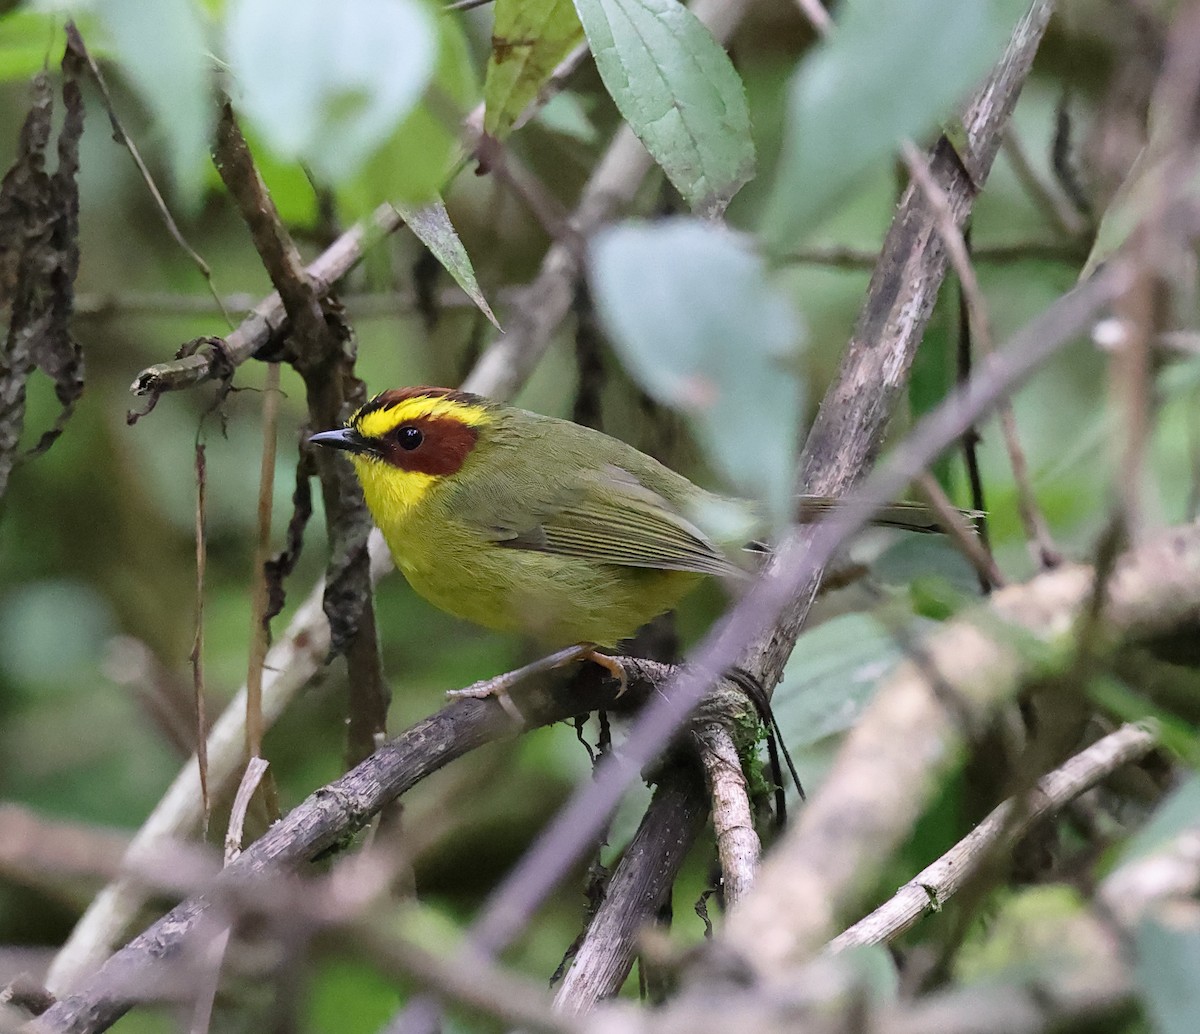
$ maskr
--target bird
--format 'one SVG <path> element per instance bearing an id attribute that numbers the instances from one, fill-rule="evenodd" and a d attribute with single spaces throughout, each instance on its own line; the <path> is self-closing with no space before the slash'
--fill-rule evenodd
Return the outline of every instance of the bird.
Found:
<path id="1" fill-rule="evenodd" d="M 382 391 L 355 411 L 343 427 L 314 434 L 308 442 L 348 453 L 369 510 L 401 572 L 418 594 L 443 611 L 490 629 L 526 635 L 552 652 L 537 662 L 449 694 L 453 696 L 493 697 L 518 718 L 506 691 L 531 673 L 586 658 L 608 669 L 624 689 L 626 675 L 618 660 L 604 653 L 658 615 L 670 610 L 705 577 L 745 577 L 751 562 L 743 559 L 746 537 L 731 543 L 704 525 L 718 512 L 752 512 L 748 503 L 710 492 L 636 448 L 604 432 L 464 391 L 441 387 L 415 386 Z M 902 502 L 888 506 L 873 518 L 878 524 L 925 532 L 942 530 L 935 514 L 921 504 Z M 814 520 L 835 504 L 828 498 L 801 495 L 797 501 L 798 520 Z"/>

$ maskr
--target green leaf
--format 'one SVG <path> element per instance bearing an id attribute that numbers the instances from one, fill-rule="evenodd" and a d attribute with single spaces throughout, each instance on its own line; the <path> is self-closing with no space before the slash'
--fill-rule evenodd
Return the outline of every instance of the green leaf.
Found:
<path id="1" fill-rule="evenodd" d="M 834 34 L 802 62 L 789 87 L 789 105 L 780 168 L 761 228 L 774 249 L 785 250 L 831 211 L 835 203 L 863 174 L 887 160 L 901 139 L 921 135 L 934 127 L 986 73 L 999 56 L 1021 14 L 1028 8 L 1027 0 L 914 0 L 902 4 L 889 0 L 857 0 L 840 8 L 844 15 Z"/>
<path id="2" fill-rule="evenodd" d="M 804 395 L 797 358 L 802 336 L 800 322 L 787 296 L 769 280 L 764 262 L 737 236 L 713 224 L 682 218 L 651 224 L 629 223 L 605 230 L 594 238 L 591 250 L 592 289 L 598 311 L 625 366 L 651 396 L 690 415 L 704 453 L 740 492 L 763 501 L 772 519 L 780 524 L 790 518 L 799 420 Z"/>
<path id="3" fill-rule="evenodd" d="M 900 611 L 893 616 L 899 627 L 869 613 L 844 613 L 806 631 L 799 638 L 772 701 L 782 738 L 791 752 L 806 790 L 811 793 L 823 778 L 834 757 L 841 735 L 851 728 L 868 705 L 880 683 L 903 657 L 903 643 L 917 641 L 934 624 Z"/>
<path id="4" fill-rule="evenodd" d="M 443 201 L 439 199 L 432 204 L 419 208 L 399 204 L 395 206 L 411 230 L 439 261 L 463 290 L 475 303 L 497 330 L 503 331 L 478 285 L 471 261 L 459 237 L 451 223 Z"/>
<path id="5" fill-rule="evenodd" d="M 155 125 L 165 145 L 174 183 L 184 205 L 194 209 L 203 194 L 214 108 L 211 95 L 208 47 L 200 12 L 190 0 L 158 0 L 149 4 L 136 0 L 100 0 L 95 9 L 122 70 L 155 119 Z"/>
<path id="6" fill-rule="evenodd" d="M 358 174 L 339 188 L 338 197 L 348 218 L 364 218 L 384 200 L 418 205 L 432 202 L 443 189 L 459 150 L 459 138 L 454 113 L 444 110 L 454 104 L 464 110 L 473 103 L 477 92 L 475 75 L 466 40 L 457 19 L 441 18 L 438 22 L 438 57 L 430 93 L 436 98 L 419 104 L 368 159 Z"/>
<path id="7" fill-rule="evenodd" d="M 873 695 L 879 682 L 903 656 L 900 637 L 877 618 L 865 613 L 848 613 L 826 621 L 800 636 L 772 702 L 786 743 L 793 749 L 801 749 L 834 734 L 844 732 L 854 724 Z M 909 638 L 933 624 L 919 620 L 906 632 Z"/>
<path id="8" fill-rule="evenodd" d="M 484 88 L 485 111 L 484 126 L 486 132 L 498 138 L 505 136 L 558 64 L 583 38 L 583 30 L 571 0 L 496 0 L 491 53 L 488 60 Z"/>
<path id="9" fill-rule="evenodd" d="M 419 101 L 433 73 L 437 55 L 437 27 L 428 8 L 417 0 L 341 0 L 333 5 L 320 0 L 236 0 L 227 20 L 227 51 L 236 82 L 238 106 L 278 156 L 304 162 L 321 182 L 342 184 L 357 174 Z"/>
<path id="10" fill-rule="evenodd" d="M 727 54 L 698 19 L 675 0 L 574 0 L 600 75 L 617 108 L 694 212 L 707 217 L 721 214 L 735 194 L 755 174 L 755 152 L 743 85 Z"/>
<path id="11" fill-rule="evenodd" d="M 1194 903 L 1178 902 L 1147 917 L 1139 926 L 1136 943 L 1137 953 L 1135 972 L 1149 1015 L 1158 1034 L 1194 1034 L 1200 1012 L 1200 910 Z"/>

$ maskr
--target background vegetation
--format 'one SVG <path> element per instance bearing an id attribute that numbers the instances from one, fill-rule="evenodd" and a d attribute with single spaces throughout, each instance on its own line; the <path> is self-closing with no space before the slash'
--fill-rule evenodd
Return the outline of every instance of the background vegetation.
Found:
<path id="1" fill-rule="evenodd" d="M 70 330 L 86 361 L 85 389 L 54 447 L 14 467 L 0 501 L 0 810 L 11 837 L 0 848 L 0 985 L 24 971 L 38 979 L 110 871 L 53 859 L 51 829 L 76 835 L 75 845 L 117 844 L 140 826 L 196 744 L 190 654 L 196 629 L 196 442 L 205 445 L 204 691 L 211 720 L 245 681 L 251 648 L 265 363 L 242 363 L 231 382 L 166 393 L 149 414 L 128 389 L 137 374 L 197 338 L 230 334 L 214 293 L 236 323 L 273 288 L 251 234 L 208 158 L 227 90 L 275 203 L 307 262 L 385 200 L 412 214 L 440 195 L 462 244 L 428 248 L 407 229 L 379 236 L 335 290 L 366 389 L 460 382 L 498 333 L 455 280 L 483 296 L 509 334 L 526 335 L 540 301 L 525 292 L 551 243 L 582 248 L 566 220 L 625 117 L 657 159 L 589 246 L 589 265 L 530 376 L 508 380 L 523 407 L 597 423 L 712 486 L 755 495 L 782 515 L 807 429 L 850 337 L 908 170 L 897 159 L 900 140 L 963 142 L 953 114 L 1002 53 L 1026 3 L 832 3 L 836 30 L 822 41 L 820 7 L 776 0 L 730 5 L 728 55 L 673 2 L 497 3 L 451 13 L 411 0 L 304 3 L 99 0 L 70 12 L 105 78 L 122 131 L 136 143 L 184 238 L 213 273 L 207 283 L 112 129 L 95 76 L 79 71 L 87 117 L 79 148 L 78 270 Z M 1150 132 L 1186 113 L 1163 70 L 1186 58 L 1194 4 L 1074 0 L 1058 6 L 970 221 L 969 241 L 994 343 L 1003 342 L 1125 244 L 1131 228 L 1195 166 L 1193 138 L 1144 153 Z M 1045 966 L 1064 925 L 1097 922 L 1089 896 L 1151 814 L 1162 841 L 1196 827 L 1194 669 L 1158 660 L 1138 676 L 1107 662 L 1077 689 L 1089 719 L 1056 757 L 999 751 L 996 731 L 976 736 L 863 898 L 873 905 L 965 835 L 989 809 L 1119 722 L 1157 714 L 1170 747 L 1083 796 L 974 891 L 859 967 L 875 1009 L 992 976 L 1024 988 L 1021 966 Z M 1021 520 L 1022 491 L 1031 492 L 1061 557 L 1092 563 L 1102 542 L 1136 543 L 1195 516 L 1198 476 L 1193 271 L 1187 264 L 1162 272 L 1169 301 L 1143 328 L 1155 342 L 1147 440 L 1131 468 L 1122 363 L 1085 339 L 1060 352 L 1012 400 L 1029 476 L 1017 479 L 996 418 L 982 424 L 978 454 L 992 555 L 1009 584 L 1037 576 L 1047 558 Z M 851 554 L 867 573 L 817 602 L 774 698 L 779 724 L 810 795 L 879 683 L 913 644 L 981 598 L 978 576 L 949 540 L 874 532 L 856 538 Z M 417 902 L 395 926 L 436 956 L 451 953 L 468 921 L 590 767 L 589 754 L 566 724 L 474 750 L 403 797 Z M 333 943 L 292 968 L 235 957 L 214 1027 L 376 1031 L 424 984 Z M 442 706 L 442 693 L 521 663 L 526 645 L 435 612 L 394 575 L 380 582 L 374 605 L 394 735 Z M 1187 909 L 1139 936 L 1126 995 L 1064 1009 L 1069 1020 L 1178 1031 L 1195 1015 L 1200 925 Z M 346 770 L 347 666 L 336 658 L 294 700 L 263 742 L 284 812 Z M 0 16 L 0 140 L 12 165 L 40 69 L 58 92 L 66 13 L 21 3 Z M 954 277 L 942 289 L 887 435 L 893 443 L 953 387 L 966 320 Z M 504 959 L 515 971 L 546 980 L 582 928 L 586 875 L 581 864 Z M 282 363 L 270 547 L 284 544 L 301 439 L 311 420 L 304 379 Z M 669 955 L 705 936 L 694 908 L 716 881 L 712 833 L 704 832 L 674 885 Z M 320 491 L 275 633 L 285 629 L 330 557 Z M 62 409 L 53 377 L 29 376 L 20 449 L 32 447 Z M 727 603 L 719 585 L 690 598 L 676 619 L 680 641 L 693 644 Z M 629 792 L 598 856 L 612 866 L 637 825 L 651 791 Z M 960 449 L 932 468 L 957 505 L 975 506 Z M 530 120 L 518 120 L 554 68 L 586 40 L 592 47 Z M 503 1022 L 481 1008 L 450 1011 L 448 1029 L 499 1030 Z M 515 85 L 497 72 L 506 39 L 530 44 Z M 690 375 L 715 378 L 721 397 L 698 407 L 680 386 Z M 1148 177 L 1146 156 L 1169 153 L 1186 171 L 1167 182 Z M 117 1029 L 161 1029 L 176 1014 L 137 1009 Z M 232 787 L 220 793 L 208 840 L 221 845 Z M 486 98 L 486 138 L 459 120 Z M 0 383 L 15 383 L 11 355 L 0 357 Z M 653 998 L 658 982 L 653 964 L 638 972 Z"/>

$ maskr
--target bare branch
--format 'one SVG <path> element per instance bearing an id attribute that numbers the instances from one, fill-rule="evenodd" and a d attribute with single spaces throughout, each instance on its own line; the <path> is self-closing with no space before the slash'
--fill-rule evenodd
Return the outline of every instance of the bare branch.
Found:
<path id="1" fill-rule="evenodd" d="M 755 828 L 741 759 L 731 733 L 722 723 L 711 722 L 700 727 L 694 734 L 698 744 L 710 799 L 712 820 L 721 868 L 721 887 L 726 908 L 732 908 L 745 896 L 753 882 L 761 851 L 761 844 Z"/>
<path id="2" fill-rule="evenodd" d="M 1004 801 L 973 829 L 969 835 L 899 889 L 891 899 L 832 940 L 826 949 L 836 953 L 855 946 L 888 942 L 917 923 L 920 918 L 942 908 L 947 900 L 976 874 L 981 863 L 1005 844 L 1015 844 L 1035 823 L 1057 811 L 1121 767 L 1144 756 L 1158 744 L 1154 731 L 1137 725 L 1127 725 L 1095 743 L 1042 778 L 1014 817 L 1015 800 Z"/>
<path id="3" fill-rule="evenodd" d="M 164 392 L 189 388 L 209 380 L 218 379 L 250 358 L 284 330 L 287 318 L 283 303 L 277 291 L 261 301 L 238 327 L 223 339 L 201 338 L 194 353 L 174 361 L 152 365 L 137 375 L 130 389 L 136 395 L 157 395 Z M 369 219 L 352 227 L 304 269 L 318 296 L 324 297 L 337 282 L 356 266 L 371 245 L 404 226 L 404 220 L 390 204 L 382 204 Z"/>
<path id="4" fill-rule="evenodd" d="M 554 998 L 555 1008 L 564 1014 L 588 1012 L 596 1002 L 619 992 L 633 965 L 636 941 L 668 896 L 692 842 L 702 828 L 708 810 L 704 790 L 693 762 L 671 766 L 659 780 L 652 801 L 606 888 L 604 904 L 594 917 Z M 648 856 L 656 860 L 653 867 L 643 864 Z"/>

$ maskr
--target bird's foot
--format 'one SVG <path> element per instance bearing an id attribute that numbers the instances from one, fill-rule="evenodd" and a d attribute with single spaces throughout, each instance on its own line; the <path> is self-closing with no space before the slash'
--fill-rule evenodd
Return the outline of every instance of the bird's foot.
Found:
<path id="1" fill-rule="evenodd" d="M 616 698 L 620 698 L 628 688 L 628 678 L 626 670 L 618 658 L 600 653 L 592 646 L 579 655 L 579 659 L 588 660 L 605 669 L 618 683 Z"/>

